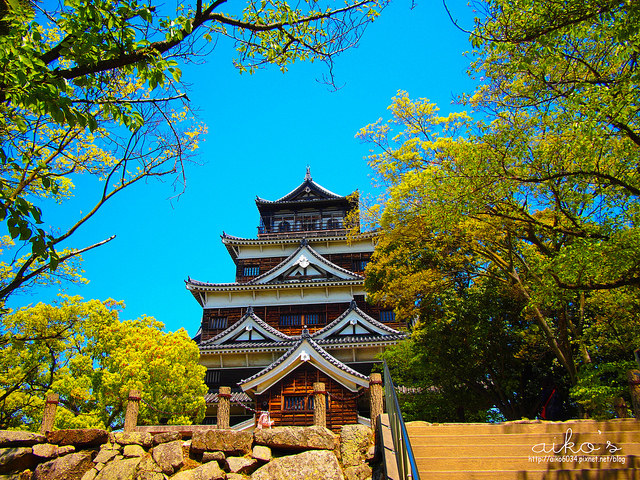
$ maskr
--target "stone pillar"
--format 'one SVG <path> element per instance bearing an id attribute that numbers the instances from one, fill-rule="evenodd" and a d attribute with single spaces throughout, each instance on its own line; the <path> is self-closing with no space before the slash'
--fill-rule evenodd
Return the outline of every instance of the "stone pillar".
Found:
<path id="1" fill-rule="evenodd" d="M 124 429 L 125 432 L 132 432 L 136 429 L 139 410 L 139 403 L 141 399 L 141 395 L 139 390 L 130 390 L 128 398 L 127 408 L 125 416 L 125 420 Z"/>
<path id="2" fill-rule="evenodd" d="M 613 403 L 614 409 L 618 418 L 628 418 L 627 406 L 625 400 L 621 397 L 617 397 L 613 399 Z"/>
<path id="3" fill-rule="evenodd" d="M 636 420 L 640 420 L 640 370 L 635 369 L 628 371 L 627 375 L 632 402 L 634 414 Z"/>
<path id="4" fill-rule="evenodd" d="M 315 382 L 313 385 L 314 395 L 313 393 L 314 405 L 314 425 L 319 426 L 326 427 L 326 396 L 325 383 L 321 382 Z"/>
<path id="5" fill-rule="evenodd" d="M 230 421 L 230 409 L 231 387 L 220 386 L 218 396 L 217 421 L 217 429 L 228 429 Z"/>
<path id="6" fill-rule="evenodd" d="M 381 373 L 372 373 L 370 376 L 370 405 L 371 427 L 377 439 L 379 416 L 384 412 L 383 407 L 384 403 L 383 385 Z"/>
<path id="7" fill-rule="evenodd" d="M 59 395 L 55 393 L 47 394 L 43 418 L 40 429 L 40 434 L 46 434 L 46 432 L 51 431 L 53 428 L 55 421 L 56 410 L 59 403 Z"/>

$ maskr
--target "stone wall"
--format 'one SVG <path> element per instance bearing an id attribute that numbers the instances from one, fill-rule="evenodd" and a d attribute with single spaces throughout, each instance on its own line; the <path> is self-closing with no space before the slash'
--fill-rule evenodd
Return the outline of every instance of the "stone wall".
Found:
<path id="1" fill-rule="evenodd" d="M 372 477 L 371 462 L 374 456 L 372 429 L 362 425 L 345 425 L 338 436 L 324 427 L 280 427 L 249 432 L 214 429 L 194 432 L 191 440 L 183 441 L 179 432 L 170 432 L 153 435 L 146 432 L 121 432 L 111 433 L 98 429 L 64 430 L 49 432 L 45 435 L 18 431 L 0 431 L 0 480 L 243 480 L 364 480 Z"/>

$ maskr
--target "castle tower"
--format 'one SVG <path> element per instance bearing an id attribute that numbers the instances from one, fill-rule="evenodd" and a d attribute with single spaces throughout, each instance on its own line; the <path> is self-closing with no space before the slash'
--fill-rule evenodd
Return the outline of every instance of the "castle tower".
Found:
<path id="1" fill-rule="evenodd" d="M 304 180 L 298 187 L 280 199 L 273 201 L 255 198 L 260 217 L 257 238 L 241 238 L 223 234 L 221 238 L 236 266 L 235 283 L 209 283 L 188 279 L 187 288 L 203 308 L 201 329 L 196 339 L 199 343 L 202 363 L 207 367 L 206 381 L 210 390 L 211 408 L 219 386 L 232 386 L 232 397 L 255 409 L 268 410 L 276 425 L 311 425 L 313 421 L 313 382 L 324 382 L 328 393 L 327 426 L 336 430 L 342 425 L 358 423 L 360 417 L 368 417 L 367 391 L 369 375 L 379 353 L 405 336 L 392 311 L 365 302 L 364 269 L 374 249 L 375 233 L 357 233 L 350 236 L 344 219 L 357 208 L 357 192 L 348 197 L 335 194 L 314 182 L 308 168 Z M 251 425 L 251 414 L 237 406 L 232 412 L 231 426 L 247 419 Z"/>

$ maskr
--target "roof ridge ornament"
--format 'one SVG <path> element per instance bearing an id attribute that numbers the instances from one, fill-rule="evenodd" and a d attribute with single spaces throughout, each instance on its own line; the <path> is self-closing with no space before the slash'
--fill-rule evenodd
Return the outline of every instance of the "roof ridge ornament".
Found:
<path id="1" fill-rule="evenodd" d="M 246 313 L 248 315 L 253 315 L 254 313 L 253 307 L 252 306 L 248 306 Z"/>
<path id="2" fill-rule="evenodd" d="M 310 167 L 311 166 L 307 165 L 306 170 L 305 181 L 311 181 L 312 179 L 310 172 Z"/>

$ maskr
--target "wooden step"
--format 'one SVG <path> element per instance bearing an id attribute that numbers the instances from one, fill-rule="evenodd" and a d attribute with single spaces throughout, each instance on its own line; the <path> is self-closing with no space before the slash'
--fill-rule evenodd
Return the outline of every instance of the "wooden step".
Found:
<path id="1" fill-rule="evenodd" d="M 640 456 L 640 442 L 613 442 L 616 448 L 621 449 L 616 451 L 605 443 L 586 445 L 577 443 L 573 448 L 565 447 L 563 443 L 556 445 L 554 449 L 548 448 L 543 450 L 538 439 L 533 438 L 531 443 L 501 443 L 491 444 L 487 442 L 481 443 L 457 444 L 426 444 L 418 443 L 411 439 L 411 444 L 414 456 L 424 458 L 452 458 L 461 456 L 470 457 L 495 456 L 551 456 L 574 455 L 631 455 Z"/>
<path id="2" fill-rule="evenodd" d="M 638 480 L 638 471 L 632 469 L 626 470 L 621 469 L 617 470 L 565 470 L 543 471 L 502 471 L 498 470 L 494 471 L 456 471 L 458 470 L 424 473 L 420 470 L 420 479 L 423 480 Z"/>
<path id="3" fill-rule="evenodd" d="M 591 460 L 576 460 L 588 458 L 580 456 L 553 457 L 539 456 L 507 456 L 440 458 L 426 458 L 416 457 L 416 463 L 420 472 L 431 472 L 452 470 L 469 471 L 475 470 L 480 471 L 548 471 L 581 469 L 585 470 L 600 469 L 636 469 L 640 467 L 640 459 L 633 455 L 628 456 L 614 456 L 618 461 L 613 462 L 611 456 L 601 457 L 587 457 Z"/>
<path id="4" fill-rule="evenodd" d="M 581 453 L 577 451 L 582 445 L 585 453 L 589 443 L 594 445 L 605 446 L 609 444 L 617 446 L 640 443 L 640 434 L 633 432 L 609 432 L 601 434 L 573 434 L 569 436 L 565 435 L 540 435 L 532 434 L 510 435 L 501 434 L 491 435 L 451 435 L 447 436 L 439 435 L 415 435 L 409 434 L 412 446 L 429 446 L 480 445 L 484 446 L 501 445 L 528 445 L 532 448 L 539 444 L 538 451 L 550 453 L 554 451 L 558 453 L 566 453 L 561 450 L 567 441 L 574 444 L 575 453 Z"/>
<path id="5" fill-rule="evenodd" d="M 618 419 L 605 422 L 592 420 L 574 420 L 563 422 L 529 421 L 525 422 L 520 421 L 495 424 L 477 423 L 432 424 L 427 422 L 409 422 L 405 425 L 410 435 L 431 431 L 433 435 L 443 435 L 466 434 L 470 432 L 474 434 L 490 434 L 501 433 L 510 434 L 533 433 L 565 433 L 569 427 L 575 433 L 589 432 L 632 431 L 638 432 L 640 428 L 640 423 L 634 419 Z"/>
<path id="6" fill-rule="evenodd" d="M 473 479 L 524 480 L 624 480 L 631 479 L 638 480 L 640 468 L 640 422 L 632 419 L 610 421 L 578 420 L 563 422 L 508 422 L 500 424 L 432 424 L 424 422 L 409 422 L 407 428 L 422 480 L 468 480 Z"/>

